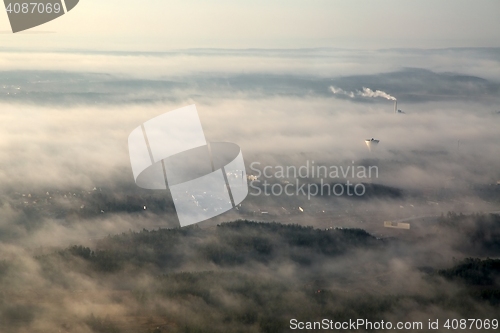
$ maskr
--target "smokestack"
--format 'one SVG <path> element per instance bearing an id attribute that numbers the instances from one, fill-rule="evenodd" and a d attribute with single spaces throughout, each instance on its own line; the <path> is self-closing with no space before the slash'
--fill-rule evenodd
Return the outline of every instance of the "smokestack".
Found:
<path id="1" fill-rule="evenodd" d="M 394 103 L 394 113 L 397 114 L 397 100 L 395 100 Z"/>

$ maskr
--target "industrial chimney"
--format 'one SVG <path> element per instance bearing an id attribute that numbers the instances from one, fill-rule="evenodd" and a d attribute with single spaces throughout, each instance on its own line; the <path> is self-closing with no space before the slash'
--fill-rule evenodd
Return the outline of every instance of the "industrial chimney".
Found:
<path id="1" fill-rule="evenodd" d="M 397 100 L 395 100 L 394 103 L 394 113 L 397 114 L 398 113 L 397 106 Z"/>

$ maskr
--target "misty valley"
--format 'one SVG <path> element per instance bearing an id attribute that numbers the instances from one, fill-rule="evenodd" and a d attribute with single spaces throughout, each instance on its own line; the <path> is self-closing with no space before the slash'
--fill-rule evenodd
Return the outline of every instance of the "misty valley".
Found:
<path id="1" fill-rule="evenodd" d="M 500 312 L 500 156 L 499 152 L 500 48 L 385 49 L 361 50 L 329 48 L 291 49 L 194 49 L 159 52 L 59 51 L 0 50 L 0 333 L 70 333 L 256 332 L 271 333 L 320 330 L 293 328 L 291 323 L 344 322 L 360 319 L 371 322 L 422 323 L 422 331 L 450 332 L 464 320 L 475 319 L 470 332 L 493 331 Z M 210 219 L 181 228 L 178 203 L 163 166 L 158 189 L 144 189 L 136 184 L 128 139 L 134 128 L 147 139 L 147 122 L 165 113 L 196 104 L 201 131 L 207 142 L 232 142 L 240 147 L 244 166 L 232 174 L 224 171 L 215 189 L 226 195 L 231 179 L 249 193 L 245 198 L 215 201 L 230 208 L 223 211 L 215 204 Z M 194 209 L 203 203 L 203 190 L 193 192 L 180 191 Z M 400 329 L 349 328 L 323 331 L 390 332 Z M 154 158 L 149 141 L 143 145 L 146 162 L 153 164 Z M 439 321 L 439 329 L 428 329 L 429 322 Z M 160 140 L 161 149 L 174 146 Z M 21 38 L 43 36 L 25 33 Z"/>

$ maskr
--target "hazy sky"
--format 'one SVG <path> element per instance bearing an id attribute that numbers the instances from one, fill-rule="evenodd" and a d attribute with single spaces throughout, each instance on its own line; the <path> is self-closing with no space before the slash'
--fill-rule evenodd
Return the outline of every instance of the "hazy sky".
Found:
<path id="1" fill-rule="evenodd" d="M 400 47 L 434 48 L 447 47 L 499 47 L 500 14 L 500 1 L 494 0 L 467 1 L 463 0 L 419 1 L 385 0 L 372 1 L 362 0 L 337 1 L 333 0 L 255 0 L 251 1 L 231 0 L 184 0 L 180 1 L 164 0 L 151 0 L 147 2 L 126 0 L 81 0 L 79 5 L 67 15 L 24 33 L 12 35 L 6 12 L 0 13 L 0 48 L 121 50 L 152 51 L 179 48 L 213 47 L 224 48 L 279 48 L 334 47 L 373 48 Z"/>

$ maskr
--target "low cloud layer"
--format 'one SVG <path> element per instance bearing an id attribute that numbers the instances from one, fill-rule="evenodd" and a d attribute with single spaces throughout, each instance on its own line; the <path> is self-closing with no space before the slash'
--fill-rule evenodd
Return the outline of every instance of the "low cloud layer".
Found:
<path id="1" fill-rule="evenodd" d="M 61 330 L 87 333 L 120 318 L 149 321 L 149 326 L 187 323 L 184 319 L 168 320 L 158 314 L 168 312 L 174 318 L 192 318 L 191 323 L 204 323 L 199 313 L 209 314 L 214 322 L 237 320 L 255 321 L 254 330 L 273 324 L 246 310 L 259 304 L 258 297 L 284 295 L 290 304 L 316 304 L 325 288 L 324 303 L 333 306 L 335 298 L 348 308 L 358 304 L 358 295 L 398 294 L 406 300 L 396 304 L 414 318 L 456 315 L 460 309 L 414 307 L 416 295 L 437 303 L 436 296 L 459 297 L 461 285 L 431 274 L 427 270 L 454 266 L 453 257 L 488 256 L 495 249 L 476 245 L 469 235 L 496 237 L 481 231 L 494 230 L 495 220 L 439 215 L 452 210 L 465 213 L 498 211 L 500 170 L 498 141 L 499 101 L 498 51 L 494 50 L 421 51 L 430 58 L 425 66 L 417 51 L 394 50 L 373 52 L 376 62 L 363 64 L 368 55 L 363 53 L 354 65 L 349 60 L 353 52 L 341 51 L 211 51 L 207 50 L 178 55 L 70 54 L 73 64 L 62 63 L 59 71 L 53 71 L 59 58 L 47 56 L 22 64 L 15 53 L 8 53 L 2 65 L 12 70 L 0 72 L 0 236 L 0 279 L 7 287 L 1 290 L 6 299 L 16 300 L 14 305 L 0 303 L 0 312 L 13 332 Z M 242 149 L 249 175 L 255 162 L 262 167 L 317 165 L 330 166 L 377 166 L 379 178 L 361 180 L 369 190 L 364 198 L 284 196 L 249 196 L 238 209 L 201 224 L 199 228 L 131 234 L 142 229 L 173 228 L 178 226 L 171 198 L 164 192 L 141 190 L 134 184 L 127 147 L 128 134 L 137 126 L 156 116 L 189 104 L 196 104 L 207 141 L 236 142 Z M 278 236 L 259 227 L 242 232 L 214 227 L 217 223 L 245 219 L 313 226 L 324 231 L 303 231 L 330 238 L 324 228 L 351 227 L 367 229 L 374 237 L 352 230 L 374 247 L 356 247 L 334 258 L 316 250 L 288 244 L 286 234 Z M 253 283 L 257 277 L 266 292 L 248 303 L 248 297 L 233 291 Z M 411 230 L 384 229 L 383 221 L 410 221 Z M 198 274 L 204 279 L 223 282 L 210 299 Z M 490 314 L 490 307 L 469 296 L 464 298 L 476 311 Z M 146 259 L 113 266 L 112 256 Z M 246 261 L 239 251 L 240 247 L 261 253 Z M 232 315 L 207 306 L 210 300 L 222 307 L 236 309 Z M 376 150 L 368 151 L 364 141 L 372 138 L 380 140 Z M 458 69 L 465 60 L 478 59 L 477 67 Z M 99 255 L 80 248 L 62 251 L 71 244 L 88 246 Z M 133 60 L 140 58 L 148 64 L 142 73 Z M 406 114 L 394 114 L 392 98 Z M 282 185 L 294 180 L 274 178 L 268 181 Z M 317 184 L 319 177 L 307 177 L 300 181 Z M 396 64 L 384 65 L 389 57 L 400 59 Z M 32 307 L 26 298 L 44 300 Z M 386 311 L 384 315 L 397 319 L 397 311 Z M 208 61 L 194 66 L 194 58 Z M 283 67 L 272 67 L 284 57 Z M 346 179 L 324 179 L 332 184 Z M 142 320 L 143 310 L 152 316 Z M 493 63 L 487 76 L 481 75 Z M 333 236 L 345 232 L 333 229 Z M 185 287 L 186 275 L 192 284 Z M 191 295 L 179 300 L 175 295 Z M 234 287 L 230 281 L 244 284 Z M 84 60 L 76 70 L 77 60 Z"/>

